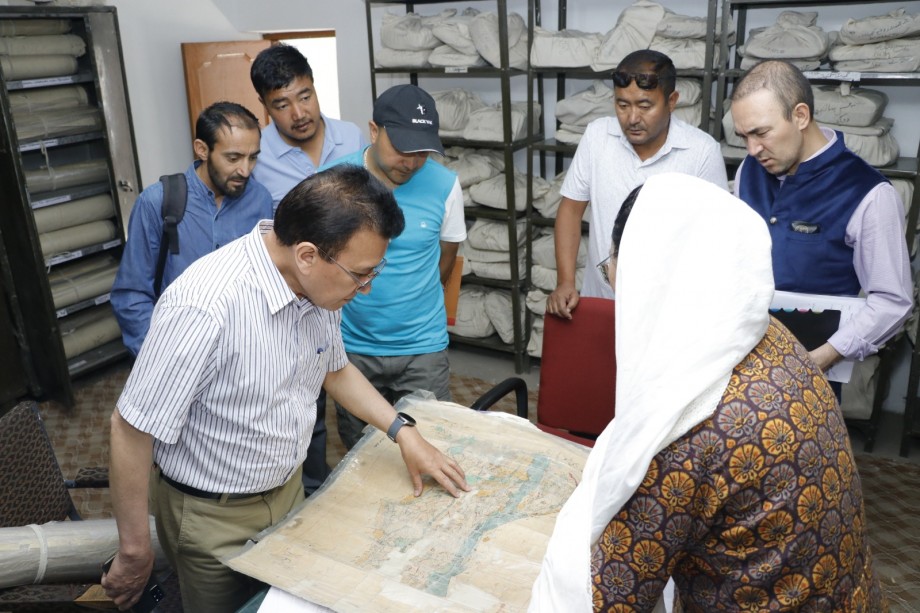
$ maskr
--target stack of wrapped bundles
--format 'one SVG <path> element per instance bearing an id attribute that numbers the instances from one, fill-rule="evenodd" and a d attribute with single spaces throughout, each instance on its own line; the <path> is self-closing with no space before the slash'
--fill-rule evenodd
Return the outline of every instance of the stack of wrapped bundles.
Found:
<path id="1" fill-rule="evenodd" d="M 5 80 L 19 80 L 49 78 L 71 75 L 78 71 L 78 58 L 84 55 L 86 50 L 85 40 L 71 33 L 69 20 L 47 19 L 11 19 L 0 21 L 0 63 Z"/>
<path id="2" fill-rule="evenodd" d="M 848 19 L 841 28 L 839 34 L 839 44 L 831 49 L 829 55 L 834 70 L 843 71 L 886 72 L 920 72 L 920 14 L 909 14 L 901 8 L 885 15 L 856 19 Z"/>
<path id="3" fill-rule="evenodd" d="M 445 166 L 457 173 L 463 193 L 465 207 L 471 207 L 476 206 L 470 194 L 470 188 L 473 186 L 497 176 L 504 177 L 504 161 L 501 151 L 483 150 L 459 147 L 446 148 L 444 156 L 431 155 L 431 157 Z"/>
<path id="4" fill-rule="evenodd" d="M 830 37 L 823 29 L 816 25 L 818 12 L 783 11 L 772 26 L 750 30 L 748 41 L 738 51 L 743 57 L 741 68 L 745 70 L 765 59 L 782 59 L 790 62 L 804 71 L 816 70 L 827 56 L 831 41 Z"/>
<path id="5" fill-rule="evenodd" d="M 407 67 L 418 68 L 432 66 L 459 68 L 491 65 L 500 67 L 500 49 L 498 33 L 498 15 L 494 12 L 480 13 L 477 9 L 468 8 L 458 13 L 457 9 L 446 9 L 436 15 L 424 16 L 414 13 L 384 15 L 380 30 L 381 47 L 375 52 L 375 59 L 378 66 L 386 68 Z M 526 69 L 528 41 L 525 22 L 518 13 L 508 13 L 509 62 L 511 68 Z"/>

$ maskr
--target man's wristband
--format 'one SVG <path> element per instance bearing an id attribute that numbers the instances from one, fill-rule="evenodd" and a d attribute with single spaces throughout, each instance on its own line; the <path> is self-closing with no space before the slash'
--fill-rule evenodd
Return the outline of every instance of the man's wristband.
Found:
<path id="1" fill-rule="evenodd" d="M 387 436 L 394 442 L 396 442 L 396 437 L 398 433 L 403 426 L 416 427 L 416 420 L 406 413 L 398 412 L 396 417 L 390 426 L 387 431 Z"/>

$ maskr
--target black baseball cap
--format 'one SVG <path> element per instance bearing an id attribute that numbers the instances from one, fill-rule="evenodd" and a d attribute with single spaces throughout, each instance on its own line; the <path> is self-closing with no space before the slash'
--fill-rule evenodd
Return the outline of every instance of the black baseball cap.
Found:
<path id="1" fill-rule="evenodd" d="M 406 153 L 425 151 L 432 151 L 443 155 L 444 151 L 438 134 L 439 126 L 439 118 L 434 99 L 422 89 L 414 85 L 406 84 L 392 87 L 381 94 L 374 103 L 373 120 L 377 125 L 386 129 L 389 140 L 397 150 Z"/>

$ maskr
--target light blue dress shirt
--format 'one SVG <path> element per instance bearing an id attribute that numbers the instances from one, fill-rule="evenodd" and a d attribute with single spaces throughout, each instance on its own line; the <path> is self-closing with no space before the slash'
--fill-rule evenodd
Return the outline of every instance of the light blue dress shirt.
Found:
<path id="1" fill-rule="evenodd" d="M 261 131 L 261 150 L 258 163 L 253 172 L 255 178 L 270 191 L 274 207 L 296 185 L 316 172 L 318 168 L 304 151 L 285 142 L 273 122 Z M 323 166 L 343 156 L 363 149 L 368 144 L 357 125 L 321 115 L 325 123 L 324 139 L 319 166 Z"/>

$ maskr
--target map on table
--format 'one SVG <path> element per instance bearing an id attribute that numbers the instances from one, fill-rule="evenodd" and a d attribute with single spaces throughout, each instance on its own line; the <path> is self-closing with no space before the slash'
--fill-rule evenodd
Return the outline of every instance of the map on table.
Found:
<path id="1" fill-rule="evenodd" d="M 432 480 L 426 480 L 424 493 L 416 499 L 398 447 L 379 431 L 367 435 L 345 458 L 321 490 L 309 498 L 298 511 L 255 544 L 227 561 L 232 568 L 311 602 L 339 611 L 417 612 L 456 611 L 508 612 L 525 610 L 557 515 L 579 480 L 589 449 L 542 432 L 526 420 L 504 413 L 482 413 L 453 404 L 434 401 L 417 401 L 404 409 L 416 418 L 421 435 L 460 463 L 472 489 L 456 500 Z"/>

